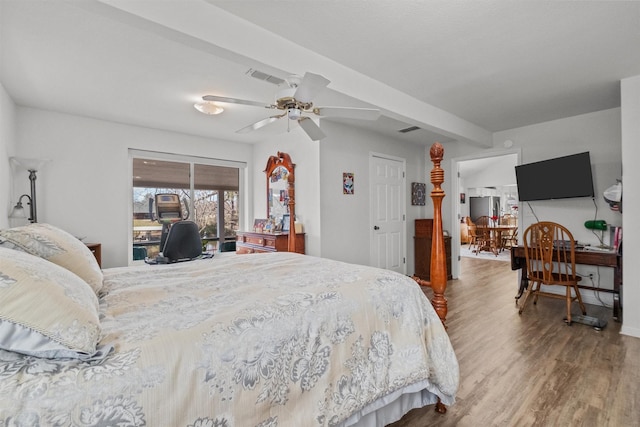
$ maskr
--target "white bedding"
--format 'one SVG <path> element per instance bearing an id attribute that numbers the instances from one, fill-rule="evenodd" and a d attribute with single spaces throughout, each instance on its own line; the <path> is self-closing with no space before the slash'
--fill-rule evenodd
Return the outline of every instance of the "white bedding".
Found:
<path id="1" fill-rule="evenodd" d="M 412 279 L 389 271 L 290 253 L 226 256 L 171 265 L 128 267 L 105 270 L 100 305 L 101 345 L 114 345 L 114 351 L 100 361 L 41 359 L 0 350 L 0 425 L 121 426 L 320 426 L 347 425 L 368 419 L 366 414 L 398 399 L 416 399 L 411 407 L 435 402 L 438 396 L 446 406 L 453 404 L 458 386 L 458 363 L 443 326 L 420 288 Z"/>

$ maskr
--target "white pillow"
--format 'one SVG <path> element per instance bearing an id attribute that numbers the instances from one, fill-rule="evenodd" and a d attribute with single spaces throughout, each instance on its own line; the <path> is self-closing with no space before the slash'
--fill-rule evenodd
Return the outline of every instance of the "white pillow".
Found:
<path id="1" fill-rule="evenodd" d="M 0 246 L 20 250 L 38 256 L 63 267 L 74 273 L 87 282 L 97 294 L 102 287 L 103 274 L 93 254 L 84 243 L 69 233 L 52 225 L 43 223 L 35 223 L 24 226 L 0 230 Z"/>
<path id="2" fill-rule="evenodd" d="M 38 257 L 22 252 L 0 247 L 0 348 L 6 350 L 39 357 L 52 358 L 90 358 L 96 353 L 96 349 L 101 333 L 98 311 L 98 299 L 91 287 L 79 277 L 64 268 Z"/>

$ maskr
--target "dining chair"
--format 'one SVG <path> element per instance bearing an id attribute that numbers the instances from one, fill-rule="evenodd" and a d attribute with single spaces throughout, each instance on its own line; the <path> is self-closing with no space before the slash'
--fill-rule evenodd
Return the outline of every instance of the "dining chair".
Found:
<path id="1" fill-rule="evenodd" d="M 511 229 L 503 231 L 501 233 L 500 250 L 517 246 L 518 232 L 517 224 L 518 220 L 517 216 L 512 214 L 504 214 L 500 219 L 500 225 L 504 226 L 515 227 Z"/>
<path id="2" fill-rule="evenodd" d="M 470 250 L 477 245 L 477 229 L 476 224 L 469 218 L 471 217 L 466 217 L 465 221 L 466 221 L 467 228 L 468 232 L 468 245 L 469 243 L 468 249 Z"/>
<path id="3" fill-rule="evenodd" d="M 491 228 L 493 224 L 492 219 L 488 216 L 480 216 L 475 220 L 476 228 L 476 256 L 483 250 L 493 252 L 497 257 L 498 253 L 498 246 L 495 240 L 495 234 Z"/>
<path id="4" fill-rule="evenodd" d="M 503 234 L 502 239 L 501 248 L 503 249 L 515 247 L 518 245 L 518 230 L 516 227 L 515 229 L 508 231 Z"/>
<path id="5" fill-rule="evenodd" d="M 517 216 L 516 216 L 512 214 L 504 214 L 500 217 L 499 221 L 499 225 L 517 225 Z"/>
<path id="6" fill-rule="evenodd" d="M 561 225 L 553 222 L 538 222 L 528 227 L 524 232 L 523 240 L 528 280 L 529 281 L 525 296 L 520 305 L 519 310 L 520 315 L 525 308 L 530 295 L 533 294 L 533 303 L 537 304 L 538 296 L 565 299 L 567 312 L 566 323 L 571 326 L 571 303 L 577 301 L 583 315 L 587 315 L 578 286 L 581 277 L 575 273 L 575 241 L 568 229 Z M 541 290 L 543 286 L 565 286 L 565 291 L 564 295 Z"/>

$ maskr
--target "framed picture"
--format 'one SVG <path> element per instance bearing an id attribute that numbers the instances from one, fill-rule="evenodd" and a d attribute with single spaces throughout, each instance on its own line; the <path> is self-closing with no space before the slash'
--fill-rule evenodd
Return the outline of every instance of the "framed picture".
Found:
<path id="1" fill-rule="evenodd" d="M 268 220 L 266 219 L 254 219 L 254 231 L 262 232 Z"/>
<path id="2" fill-rule="evenodd" d="M 282 220 L 282 224 L 281 228 L 283 232 L 288 232 L 290 229 L 290 214 L 283 214 Z"/>
<path id="3" fill-rule="evenodd" d="M 354 174 L 352 173 L 344 172 L 343 175 L 343 194 L 347 194 L 351 195 L 354 194 Z"/>
<path id="4" fill-rule="evenodd" d="M 411 185 L 411 201 L 412 205 L 424 206 L 426 201 L 426 184 L 424 183 L 413 182 Z"/>
<path id="5" fill-rule="evenodd" d="M 466 194 L 464 193 L 460 193 L 460 202 L 461 204 L 465 204 L 466 202 Z"/>

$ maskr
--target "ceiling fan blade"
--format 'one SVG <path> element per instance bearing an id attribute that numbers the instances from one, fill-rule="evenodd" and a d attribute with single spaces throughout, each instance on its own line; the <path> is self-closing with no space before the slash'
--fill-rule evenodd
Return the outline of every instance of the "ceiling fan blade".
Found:
<path id="1" fill-rule="evenodd" d="M 286 113 L 283 114 L 269 117 L 261 120 L 245 127 L 236 131 L 236 133 L 247 133 L 251 131 L 256 130 L 267 125 L 276 121 L 286 115 Z"/>
<path id="2" fill-rule="evenodd" d="M 300 126 L 307 134 L 313 141 L 318 141 L 326 137 L 326 136 L 313 120 L 307 117 L 303 117 L 298 120 Z"/>
<path id="3" fill-rule="evenodd" d="M 234 98 L 224 97 L 212 95 L 206 95 L 201 98 L 205 101 L 223 102 L 255 106 L 267 108 L 275 108 L 271 105 L 259 102 Z"/>
<path id="4" fill-rule="evenodd" d="M 308 103 L 330 83 L 330 81 L 321 75 L 306 72 L 301 81 L 294 94 L 295 99 L 303 103 Z"/>
<path id="5" fill-rule="evenodd" d="M 367 120 L 375 120 L 379 118 L 380 114 L 380 110 L 376 109 L 360 108 L 338 107 L 317 107 L 312 110 L 315 114 L 326 117 L 336 117 L 356 119 Z"/>

